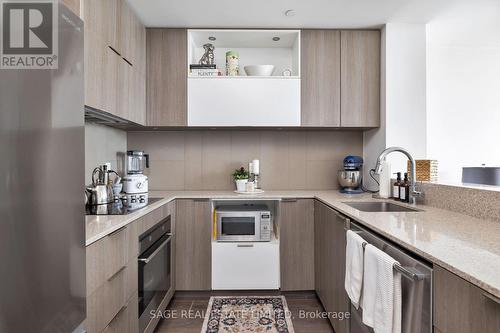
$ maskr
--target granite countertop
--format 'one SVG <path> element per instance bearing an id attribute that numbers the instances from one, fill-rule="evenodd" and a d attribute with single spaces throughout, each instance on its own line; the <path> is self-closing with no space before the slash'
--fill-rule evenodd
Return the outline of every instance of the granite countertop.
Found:
<path id="1" fill-rule="evenodd" d="M 369 194 L 365 194 L 353 196 L 342 194 L 337 191 L 268 191 L 262 194 L 254 195 L 238 195 L 231 191 L 151 191 L 149 197 L 159 197 L 163 199 L 133 213 L 123 216 L 86 216 L 86 246 L 174 199 L 185 198 L 267 198 L 271 199 L 290 198 L 315 198 L 336 209 L 361 224 L 375 231 L 410 251 L 415 253 L 433 263 L 441 266 L 451 271 L 495 296 L 500 298 L 500 223 L 475 218 L 445 210 L 422 205 L 415 206 L 422 211 L 416 212 L 362 212 L 342 203 L 348 201 L 364 201 L 373 200 Z"/>

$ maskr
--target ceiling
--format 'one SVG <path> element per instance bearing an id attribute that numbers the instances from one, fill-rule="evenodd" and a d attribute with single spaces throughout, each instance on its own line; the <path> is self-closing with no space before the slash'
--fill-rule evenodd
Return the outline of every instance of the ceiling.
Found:
<path id="1" fill-rule="evenodd" d="M 426 23 L 444 10 L 458 2 L 467 0 L 127 0 L 147 27 L 237 28 L 366 28 L 379 27 L 388 22 L 397 23 Z M 289 9 L 296 10 L 296 15 L 291 17 L 284 16 L 284 12 Z"/>

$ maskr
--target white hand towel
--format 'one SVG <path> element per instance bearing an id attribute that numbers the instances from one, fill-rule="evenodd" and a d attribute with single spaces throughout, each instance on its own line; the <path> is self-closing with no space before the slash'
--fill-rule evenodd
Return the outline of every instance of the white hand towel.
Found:
<path id="1" fill-rule="evenodd" d="M 365 248 L 362 305 L 363 311 L 363 323 L 373 328 L 375 333 L 401 333 L 401 277 L 400 273 L 394 271 L 393 266 L 399 263 L 387 254 L 373 246 L 368 244 Z"/>
<path id="2" fill-rule="evenodd" d="M 360 300 L 363 277 L 363 256 L 364 254 L 363 243 L 366 243 L 364 239 L 354 232 L 348 229 L 346 236 L 347 241 L 346 250 L 346 261 L 345 284 L 345 289 L 352 303 L 356 309 L 358 309 Z"/>

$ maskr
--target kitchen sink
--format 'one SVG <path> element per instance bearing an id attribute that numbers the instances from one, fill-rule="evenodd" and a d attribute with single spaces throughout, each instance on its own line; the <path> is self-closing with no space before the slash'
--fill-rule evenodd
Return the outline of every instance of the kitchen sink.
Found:
<path id="1" fill-rule="evenodd" d="M 389 202 L 342 202 L 351 207 L 361 211 L 368 212 L 419 212 L 419 209 L 412 208 L 400 205 Z"/>

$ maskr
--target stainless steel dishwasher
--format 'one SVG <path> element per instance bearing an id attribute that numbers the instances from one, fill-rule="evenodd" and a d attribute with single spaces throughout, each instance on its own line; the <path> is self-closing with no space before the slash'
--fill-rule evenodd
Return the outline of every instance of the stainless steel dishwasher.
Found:
<path id="1" fill-rule="evenodd" d="M 349 228 L 358 234 L 368 243 L 383 251 L 399 262 L 400 266 L 395 266 L 394 269 L 400 272 L 402 276 L 401 286 L 402 284 L 402 333 L 432 333 L 432 267 L 428 264 L 385 240 L 371 231 L 358 224 L 351 222 Z M 372 333 L 373 329 L 363 324 L 362 319 L 362 309 L 357 310 L 351 303 L 351 310 L 350 333 Z"/>

